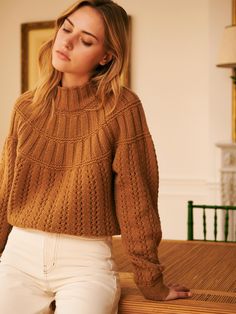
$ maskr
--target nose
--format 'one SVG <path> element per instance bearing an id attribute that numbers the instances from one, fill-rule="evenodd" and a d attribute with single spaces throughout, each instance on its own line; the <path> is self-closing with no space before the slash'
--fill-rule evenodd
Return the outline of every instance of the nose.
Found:
<path id="1" fill-rule="evenodd" d="M 66 40 L 65 42 L 64 40 L 64 47 L 69 50 L 71 50 L 73 47 L 73 45 L 71 41 L 70 40 Z"/>

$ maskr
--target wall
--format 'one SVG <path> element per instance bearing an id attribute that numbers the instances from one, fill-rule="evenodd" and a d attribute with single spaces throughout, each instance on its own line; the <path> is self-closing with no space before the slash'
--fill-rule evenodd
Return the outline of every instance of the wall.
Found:
<path id="1" fill-rule="evenodd" d="M 175 238 L 182 239 L 186 238 L 186 203 L 189 198 L 201 202 L 219 202 L 219 180 L 220 152 L 215 146 L 216 141 L 230 141 L 231 87 L 229 78 L 230 70 L 216 68 L 217 52 L 224 27 L 231 23 L 231 0 L 145 0 L 117 0 L 127 11 L 132 17 L 133 38 L 132 43 L 132 87 L 138 94 L 143 102 L 148 122 L 155 144 L 159 161 L 160 179 L 160 186 L 159 209 L 162 222 L 164 238 Z M 20 91 L 20 23 L 41 20 L 51 20 L 73 2 L 68 0 L 40 0 L 21 0 L 20 6 L 13 0 L 0 0 L 0 28 L 1 38 L 0 61 L 1 70 L 0 87 L 1 112 L 0 119 L 0 148 L 7 133 L 9 119 L 12 106 Z"/>

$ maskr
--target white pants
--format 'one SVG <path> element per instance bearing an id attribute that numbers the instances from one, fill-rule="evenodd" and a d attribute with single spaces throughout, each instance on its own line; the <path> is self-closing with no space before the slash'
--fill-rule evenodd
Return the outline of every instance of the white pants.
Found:
<path id="1" fill-rule="evenodd" d="M 120 289 L 119 278 L 115 263 L 112 256 L 112 244 L 111 237 L 90 238 L 50 233 L 28 229 L 13 227 L 8 239 L 6 246 L 1 258 L 0 269 L 0 314 L 41 314 L 52 313 L 50 309 L 50 304 L 54 299 L 56 303 L 55 314 L 116 314 L 118 310 L 118 304 L 120 296 Z"/>

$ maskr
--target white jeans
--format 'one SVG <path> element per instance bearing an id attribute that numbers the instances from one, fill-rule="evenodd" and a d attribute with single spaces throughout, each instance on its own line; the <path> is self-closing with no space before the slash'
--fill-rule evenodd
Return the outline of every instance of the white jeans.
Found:
<path id="1" fill-rule="evenodd" d="M 55 314 L 116 314 L 118 311 L 118 304 L 120 296 L 120 289 L 119 278 L 115 263 L 112 254 L 112 244 L 111 237 L 93 238 L 81 237 L 43 232 L 31 229 L 25 229 L 13 227 L 8 239 L 6 246 L 1 258 L 0 269 L 0 314 L 41 314 L 52 313 L 50 309 L 50 304 L 54 299 L 56 303 Z"/>

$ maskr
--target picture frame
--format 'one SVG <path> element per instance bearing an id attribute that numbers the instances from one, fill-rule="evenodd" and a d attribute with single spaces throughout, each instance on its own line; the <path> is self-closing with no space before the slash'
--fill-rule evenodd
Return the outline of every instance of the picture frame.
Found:
<path id="1" fill-rule="evenodd" d="M 21 93 L 33 88 L 38 78 L 38 56 L 39 50 L 41 45 L 50 38 L 54 31 L 55 21 L 52 20 L 48 21 L 42 21 L 26 23 L 21 24 Z M 122 77 L 122 84 L 128 87 L 131 87 L 130 66 L 130 57 L 127 68 L 126 68 Z M 129 16 L 130 30 L 131 28 L 131 17 Z"/>
<path id="2" fill-rule="evenodd" d="M 40 46 L 47 40 L 48 40 L 50 36 L 53 32 L 54 26 L 54 21 L 43 21 L 41 22 L 35 22 L 25 23 L 21 24 L 21 89 L 22 93 L 32 88 L 36 81 L 38 77 L 38 54 Z"/>

